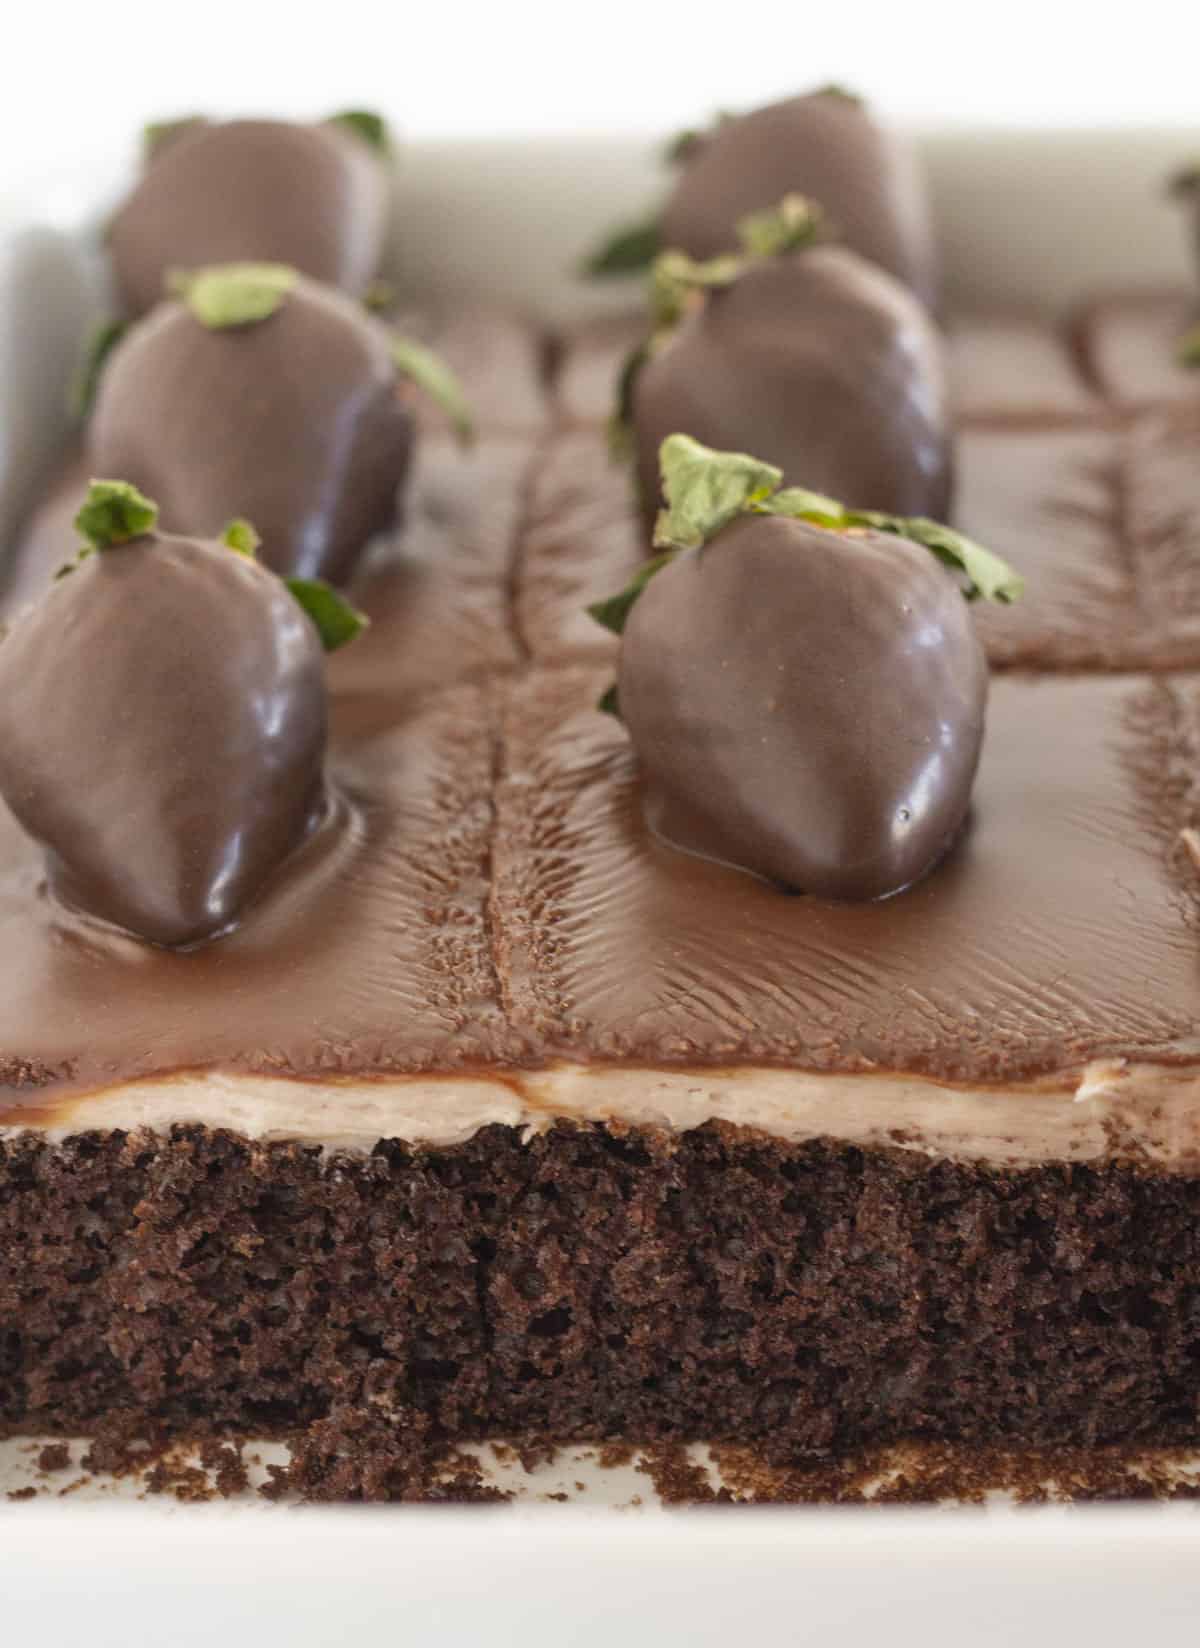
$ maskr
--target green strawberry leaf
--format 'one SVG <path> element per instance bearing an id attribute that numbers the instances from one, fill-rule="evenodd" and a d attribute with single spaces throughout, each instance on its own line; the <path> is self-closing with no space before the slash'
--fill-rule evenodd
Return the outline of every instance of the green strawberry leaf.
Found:
<path id="1" fill-rule="evenodd" d="M 121 340 L 127 329 L 127 322 L 110 318 L 99 322 L 92 330 L 84 344 L 78 364 L 71 378 L 68 390 L 68 411 L 76 418 L 82 420 L 88 415 L 94 402 L 104 367 L 112 351 Z"/>
<path id="2" fill-rule="evenodd" d="M 436 352 L 410 338 L 393 335 L 391 342 L 392 356 L 397 368 L 429 396 L 447 416 L 461 441 L 468 443 L 474 436 L 473 416 L 469 402 L 456 375 Z"/>
<path id="3" fill-rule="evenodd" d="M 660 512 L 654 532 L 654 547 L 678 551 L 703 545 L 735 517 L 770 496 L 778 487 L 783 475 L 779 468 L 742 453 L 717 453 L 689 436 L 677 434 L 666 437 L 660 448 L 660 465 L 667 508 Z"/>
<path id="4" fill-rule="evenodd" d="M 261 538 L 251 522 L 241 517 L 236 517 L 226 524 L 219 536 L 219 541 L 234 552 L 251 559 L 256 558 L 257 551 L 261 544 Z"/>
<path id="5" fill-rule="evenodd" d="M 332 652 L 354 640 L 368 625 L 369 620 L 352 606 L 324 580 L 287 577 L 282 580 L 315 625 L 325 651 Z"/>
<path id="6" fill-rule="evenodd" d="M 350 109 L 336 113 L 328 118 L 328 123 L 339 126 L 357 136 L 373 148 L 382 153 L 388 152 L 390 148 L 390 138 L 387 124 L 384 118 L 376 112 L 362 109 Z"/>
<path id="7" fill-rule="evenodd" d="M 209 329 L 220 330 L 255 324 L 268 318 L 278 310 L 299 278 L 297 271 L 289 266 L 273 263 L 236 262 L 183 271 L 172 271 L 167 278 L 168 290 L 181 297 L 197 320 Z"/>
<path id="8" fill-rule="evenodd" d="M 654 217 L 626 225 L 614 232 L 610 238 L 586 257 L 580 270 L 587 277 L 606 277 L 632 274 L 647 270 L 661 249 L 661 241 L 658 218 Z"/>
<path id="9" fill-rule="evenodd" d="M 92 480 L 84 503 L 75 518 L 74 523 L 87 549 L 101 551 L 116 547 L 153 530 L 158 518 L 158 506 L 129 483 L 105 480 Z"/>

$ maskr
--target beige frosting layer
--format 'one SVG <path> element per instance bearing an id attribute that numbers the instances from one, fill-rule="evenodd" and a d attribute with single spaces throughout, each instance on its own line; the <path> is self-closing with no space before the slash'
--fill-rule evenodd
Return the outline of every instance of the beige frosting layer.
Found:
<path id="1" fill-rule="evenodd" d="M 415 1077 L 324 1083 L 212 1073 L 191 1073 L 124 1084 L 102 1090 L 0 1109 L 0 1137 L 32 1129 L 55 1141 L 86 1130 L 164 1130 L 180 1122 L 223 1128 L 259 1141 L 294 1140 L 332 1150 L 366 1151 L 382 1137 L 435 1146 L 458 1144 L 492 1123 L 538 1132 L 560 1119 L 617 1122 L 683 1131 L 717 1119 L 795 1142 L 823 1136 L 858 1146 L 894 1146 L 923 1154 L 1007 1166 L 1133 1158 L 1173 1171 L 1200 1172 L 1200 1070 L 1114 1061 L 1096 1062 L 1063 1077 L 1018 1087 L 966 1088 L 895 1074 L 833 1075 L 771 1069 L 675 1070 L 569 1065 L 505 1076 Z"/>

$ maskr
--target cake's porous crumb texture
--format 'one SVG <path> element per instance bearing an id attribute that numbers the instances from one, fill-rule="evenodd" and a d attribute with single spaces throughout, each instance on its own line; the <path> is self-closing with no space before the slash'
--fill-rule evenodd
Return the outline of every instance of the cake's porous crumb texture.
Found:
<path id="1" fill-rule="evenodd" d="M 518 1131 L 494 1126 L 460 1147 L 421 1152 L 391 1142 L 364 1158 L 324 1159 L 319 1151 L 178 1127 L 169 1138 L 82 1137 L 55 1148 L 26 1135 L 0 1154 L 0 1332 L 4 1428 L 29 1434 L 99 1434 L 80 1464 L 93 1472 L 150 1465 L 164 1437 L 288 1436 L 295 1451 L 280 1488 L 306 1498 L 477 1498 L 484 1490 L 475 1465 L 447 1454 L 448 1445 L 505 1436 L 538 1463 L 545 1441 L 737 1443 L 774 1467 L 833 1460 L 907 1439 L 984 1447 L 1189 1446 L 1200 1434 L 1200 1180 L 1117 1164 L 1000 1171 L 890 1150 L 864 1152 L 823 1142 L 789 1144 L 715 1123 L 682 1135 L 562 1124 L 525 1143 Z M 232 1492 L 244 1478 L 234 1453 L 209 1460 Z"/>

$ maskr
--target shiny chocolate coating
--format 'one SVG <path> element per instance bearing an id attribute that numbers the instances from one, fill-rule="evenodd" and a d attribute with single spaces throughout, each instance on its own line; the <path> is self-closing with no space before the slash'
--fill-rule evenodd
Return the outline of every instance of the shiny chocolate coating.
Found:
<path id="1" fill-rule="evenodd" d="M 370 536 L 393 525 L 412 447 L 412 417 L 402 398 L 385 331 L 349 297 L 301 279 L 272 316 L 256 324 L 213 330 L 202 324 L 181 301 L 166 302 L 137 325 L 114 351 L 104 371 L 87 437 L 87 456 L 93 474 L 126 478 L 157 501 L 165 530 L 214 537 L 233 515 L 250 518 L 262 538 L 261 559 L 279 573 L 347 582 Z"/>
<path id="2" fill-rule="evenodd" d="M 280 581 L 253 561 L 216 544 L 152 534 L 90 556 L 17 621 L 0 644 L 0 792 L 25 832 L 44 847 L 48 886 L 61 902 L 163 947 L 194 945 L 228 928 L 313 828 L 324 808 L 323 769 L 327 720 L 324 657 L 315 627 Z"/>
<path id="3" fill-rule="evenodd" d="M 593 707 L 613 679 L 618 640 L 583 615 L 583 604 L 621 588 L 638 561 L 626 476 L 606 459 L 599 396 L 551 441 L 485 430 L 466 465 L 451 440 L 422 442 L 403 539 L 353 589 L 374 627 L 331 659 L 330 781 L 354 809 L 349 828 L 317 828 L 222 940 L 182 954 L 137 943 L 40 895 L 41 853 L 0 805 L 0 1122 L 79 1131 L 96 1088 L 185 1069 L 337 1082 L 422 1073 L 432 1130 L 456 1110 L 464 1073 L 520 1082 L 522 1071 L 572 1063 L 655 1072 L 667 1067 L 727 1073 L 751 1066 L 849 1074 L 900 1070 L 950 1084 L 1045 1083 L 1069 1110 L 1081 1067 L 1095 1059 L 1193 1066 L 1197 1021 L 1196 870 L 1178 832 L 1197 812 L 1181 788 L 1200 723 L 1200 675 L 1200 644 L 1189 544 L 1200 545 L 1200 498 L 1185 425 L 1144 418 L 1134 433 L 1105 421 L 1054 425 L 1032 380 L 1025 422 L 968 430 L 960 524 L 1030 575 L 1027 599 L 983 612 L 995 658 L 1020 665 L 993 679 L 969 829 L 936 871 L 898 898 L 849 904 L 781 895 L 775 885 L 665 846 L 643 826 L 644 782 L 626 729 Z M 974 353 L 965 361 L 967 401 L 989 393 Z M 1167 578 L 1172 599 L 1138 602 L 1135 590 Z M 311 1117 L 311 1087 L 296 1082 L 297 1125 Z M 982 1152 L 996 1135 L 981 1103 Z M 1126 646 L 1131 613 L 1145 639 Z"/>
<path id="4" fill-rule="evenodd" d="M 892 278 L 846 249 L 822 245 L 753 263 L 731 286 L 711 292 L 636 376 L 632 406 L 640 494 L 651 516 L 659 494 L 659 447 L 668 434 L 685 433 L 716 449 L 748 452 L 783 469 L 785 482 L 834 496 L 849 507 L 947 519 L 950 503 L 952 456 L 943 352 L 938 334 L 918 301 Z"/>
<path id="5" fill-rule="evenodd" d="M 749 870 L 787 889 L 839 900 L 872 900 L 897 892 L 922 877 L 943 856 L 964 823 L 981 746 L 988 682 L 986 662 L 966 604 L 954 581 L 926 549 L 888 534 L 836 533 L 795 520 L 758 516 L 735 521 L 701 549 L 684 553 L 653 578 L 631 613 L 623 638 L 619 672 L 619 702 L 644 774 L 646 819 L 660 837 L 687 851 Z"/>
<path id="6" fill-rule="evenodd" d="M 661 218 L 661 244 L 703 260 L 738 248 L 737 225 L 749 213 L 776 205 L 788 193 L 800 193 L 819 203 L 837 230 L 839 241 L 895 276 L 933 309 L 938 303 L 937 261 L 923 180 L 907 144 L 879 125 L 863 103 L 832 91 L 819 91 L 778 102 L 724 122 L 690 150 Z"/>
<path id="7" fill-rule="evenodd" d="M 364 140 L 334 124 L 306 125 L 267 120 L 240 120 L 217 124 L 201 121 L 178 128 L 155 151 L 143 176 L 111 220 L 106 239 L 124 311 L 141 315 L 160 300 L 169 271 L 237 261 L 273 261 L 287 264 L 314 278 L 361 296 L 378 271 L 387 231 L 388 174 L 378 155 Z"/>

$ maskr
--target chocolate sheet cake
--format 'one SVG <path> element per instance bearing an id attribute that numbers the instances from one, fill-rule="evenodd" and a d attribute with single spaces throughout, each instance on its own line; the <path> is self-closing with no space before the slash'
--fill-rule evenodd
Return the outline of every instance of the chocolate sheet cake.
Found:
<path id="1" fill-rule="evenodd" d="M 110 1423 L 190 1435 L 304 1434 L 348 1457 L 386 1421 L 393 1440 L 731 1440 L 784 1460 L 843 1454 L 889 1441 L 1190 1445 L 1200 1440 L 1200 486 L 1194 478 L 1200 392 L 1147 368 L 1126 301 L 1095 303 L 1075 334 L 1008 314 L 954 319 L 948 353 L 958 401 L 956 524 L 1021 565 L 1029 588 L 1021 605 L 978 614 L 995 679 L 968 827 L 938 869 L 895 899 L 845 904 L 796 895 L 662 844 L 644 826 L 639 765 L 622 726 L 595 711 L 619 646 L 583 609 L 620 586 L 646 555 L 628 475 L 604 444 L 614 378 L 635 328 L 612 319 L 553 340 L 503 316 L 443 316 L 425 329 L 459 368 L 479 426 L 469 453 L 426 413 L 401 527 L 374 547 L 349 590 L 374 627 L 330 661 L 331 775 L 346 827 L 317 833 L 219 942 L 179 954 L 97 927 L 46 898 L 37 848 L 0 812 L 0 1426 L 11 1433 L 84 1433 Z M 8 612 L 47 576 L 85 476 L 75 458 L 8 560 Z"/>

